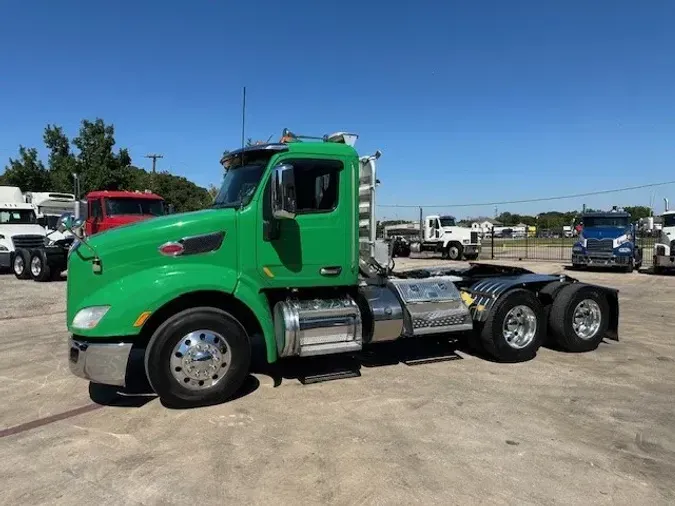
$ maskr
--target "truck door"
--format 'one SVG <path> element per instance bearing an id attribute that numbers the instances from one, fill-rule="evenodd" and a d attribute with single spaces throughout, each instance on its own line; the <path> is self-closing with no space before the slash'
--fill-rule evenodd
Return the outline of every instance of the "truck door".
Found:
<path id="1" fill-rule="evenodd" d="M 433 241 L 435 237 L 435 219 L 433 218 L 428 218 L 426 221 L 425 225 L 425 229 L 424 240 L 427 241 Z"/>
<path id="2" fill-rule="evenodd" d="M 345 159 L 332 159 L 291 157 L 283 159 L 282 163 L 294 165 L 297 202 L 297 212 L 294 220 L 275 220 L 274 226 L 278 227 L 274 239 L 267 239 L 264 231 L 272 222 L 270 199 L 270 179 L 266 184 L 260 204 L 262 213 L 257 233 L 257 266 L 260 276 L 272 287 L 328 286 L 353 283 L 354 277 L 351 258 L 356 250 L 356 195 L 349 172 L 356 171 Z"/>
<path id="3" fill-rule="evenodd" d="M 98 233 L 100 230 L 101 223 L 103 218 L 103 212 L 101 200 L 100 198 L 89 200 L 88 207 L 89 205 L 87 219 L 85 223 L 85 230 L 87 235 L 92 235 Z"/>

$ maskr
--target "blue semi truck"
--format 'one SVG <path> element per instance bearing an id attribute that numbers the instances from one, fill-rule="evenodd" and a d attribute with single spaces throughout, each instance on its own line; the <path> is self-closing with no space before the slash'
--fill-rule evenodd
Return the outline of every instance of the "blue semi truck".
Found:
<path id="1" fill-rule="evenodd" d="M 572 253 L 572 263 L 574 268 L 581 268 L 586 266 L 619 268 L 627 272 L 640 268 L 642 264 L 642 250 L 635 244 L 635 228 L 631 221 L 631 217 L 629 213 L 618 210 L 613 210 L 608 212 L 589 212 L 581 215 L 581 221 L 582 229 L 577 241 L 573 246 Z"/>

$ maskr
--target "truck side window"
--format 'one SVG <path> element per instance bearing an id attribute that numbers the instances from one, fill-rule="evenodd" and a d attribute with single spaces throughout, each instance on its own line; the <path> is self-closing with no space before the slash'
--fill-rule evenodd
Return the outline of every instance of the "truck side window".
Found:
<path id="1" fill-rule="evenodd" d="M 435 228 L 435 221 L 434 219 L 430 219 L 429 221 L 429 225 L 428 225 L 431 229 Z"/>
<path id="2" fill-rule="evenodd" d="M 343 167 L 342 162 L 335 160 L 321 160 L 304 159 L 290 161 L 294 168 L 297 199 L 297 213 L 323 212 L 333 210 L 337 207 L 338 201 L 339 174 Z"/>
<path id="3" fill-rule="evenodd" d="M 90 216 L 94 219 L 102 219 L 102 208 L 101 201 L 98 199 L 91 201 L 91 209 Z"/>

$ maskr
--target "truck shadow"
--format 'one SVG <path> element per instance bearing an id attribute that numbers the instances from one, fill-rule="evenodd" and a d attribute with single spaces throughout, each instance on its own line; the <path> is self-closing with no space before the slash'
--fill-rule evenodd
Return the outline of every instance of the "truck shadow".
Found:
<path id="1" fill-rule="evenodd" d="M 298 357 L 283 359 L 274 364 L 256 363 L 252 372 L 270 377 L 273 381 L 275 387 L 280 386 L 284 380 L 297 380 L 304 385 L 334 380 L 357 377 L 361 376 L 361 367 L 370 368 L 390 366 L 401 364 L 412 366 L 445 361 L 458 360 L 462 358 L 457 352 L 459 350 L 458 341 L 454 339 L 432 337 L 425 339 L 407 339 L 376 345 L 354 354 L 334 355 L 300 358 Z"/>
<path id="2" fill-rule="evenodd" d="M 456 351 L 474 354 L 466 346 L 463 339 L 443 337 L 431 337 L 424 339 L 407 339 L 376 345 L 354 354 L 329 355 L 325 356 L 282 359 L 273 364 L 268 364 L 254 348 L 254 359 L 251 370 L 244 383 L 237 393 L 225 402 L 231 402 L 251 394 L 259 388 L 260 382 L 253 374 L 268 376 L 273 382 L 274 387 L 280 387 L 284 381 L 298 381 L 305 385 L 341 379 L 361 377 L 361 367 L 370 368 L 390 366 L 401 364 L 412 366 L 463 359 Z M 106 406 L 122 408 L 140 408 L 157 398 L 146 378 L 142 357 L 132 355 L 127 372 L 127 386 L 123 388 L 93 383 L 89 383 L 89 396 L 93 402 Z M 196 407 L 202 407 L 223 402 L 201 403 Z M 169 408 L 176 407 L 164 405 Z"/>

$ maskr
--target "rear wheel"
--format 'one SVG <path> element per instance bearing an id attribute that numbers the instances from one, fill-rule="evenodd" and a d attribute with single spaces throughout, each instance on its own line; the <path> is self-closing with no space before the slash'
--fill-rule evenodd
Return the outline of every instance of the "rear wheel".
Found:
<path id="1" fill-rule="evenodd" d="M 40 282 L 50 281 L 52 278 L 52 274 L 51 269 L 48 263 L 47 256 L 43 250 L 35 250 L 31 256 L 30 261 L 30 274 L 33 280 Z"/>
<path id="2" fill-rule="evenodd" d="M 518 362 L 528 360 L 534 357 L 542 342 L 545 332 L 545 325 L 544 310 L 541 303 L 530 291 L 523 289 L 517 289 L 506 293 L 496 303 L 482 329 L 480 337 L 485 350 L 497 360 L 507 362 Z"/>
<path id="3" fill-rule="evenodd" d="M 187 407 L 222 402 L 233 396 L 241 386 L 248 374 L 251 358 L 250 342 L 242 326 L 229 314 L 219 309 L 202 307 L 188 309 L 171 317 L 156 330 L 147 347 L 145 358 L 145 369 L 151 386 L 166 405 L 177 407 Z"/>
<path id="4" fill-rule="evenodd" d="M 17 279 L 28 279 L 30 276 L 29 263 L 30 265 L 30 254 L 28 250 L 21 248 L 15 250 L 13 259 L 12 264 L 12 269 L 14 274 Z"/>
<path id="5" fill-rule="evenodd" d="M 564 350 L 572 352 L 584 352 L 596 349 L 604 337 L 609 324 L 609 304 L 604 294 L 595 287 L 579 283 L 575 283 L 564 287 L 558 294 L 552 305 L 549 320 L 549 325 L 552 335 Z"/>

